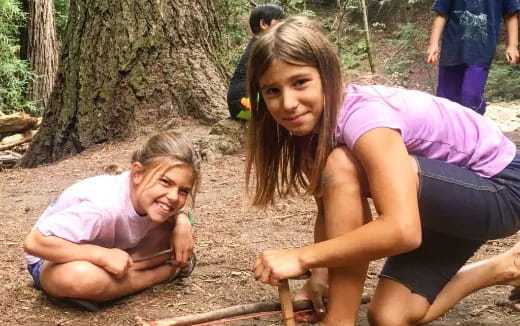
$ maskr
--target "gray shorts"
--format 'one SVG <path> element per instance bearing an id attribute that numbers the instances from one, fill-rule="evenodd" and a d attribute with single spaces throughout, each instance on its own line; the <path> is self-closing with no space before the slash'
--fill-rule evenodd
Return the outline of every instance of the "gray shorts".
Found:
<path id="1" fill-rule="evenodd" d="M 446 162 L 420 157 L 416 157 L 418 163 L 420 180 L 419 205 L 422 227 L 422 242 L 420 247 L 410 252 L 390 257 L 386 261 L 380 276 L 394 280 L 408 287 L 412 292 L 422 295 L 431 303 L 446 284 L 465 263 L 487 240 L 506 237 L 516 233 L 520 228 L 520 153 L 504 170 L 491 178 L 484 178 L 469 170 Z"/>

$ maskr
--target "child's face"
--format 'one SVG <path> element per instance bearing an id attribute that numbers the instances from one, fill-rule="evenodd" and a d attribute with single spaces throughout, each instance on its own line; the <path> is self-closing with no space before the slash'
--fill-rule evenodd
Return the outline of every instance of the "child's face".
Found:
<path id="1" fill-rule="evenodd" d="M 179 211 L 185 204 L 187 198 L 191 193 L 194 180 L 194 173 L 191 167 L 186 165 L 177 165 L 169 168 L 154 182 L 149 183 L 147 174 L 152 173 L 162 173 L 160 172 L 149 172 L 155 170 L 152 168 L 141 168 L 137 167 L 135 171 L 132 171 L 132 179 L 134 187 L 134 194 L 132 202 L 136 211 L 140 214 L 147 214 L 150 219 L 155 222 L 160 223 L 164 222 Z"/>
<path id="2" fill-rule="evenodd" d="M 275 60 L 268 69 L 262 76 L 259 83 L 264 101 L 270 114 L 282 126 L 295 135 L 301 136 L 306 135 L 314 131 L 320 119 L 323 109 L 323 103 L 324 99 L 320 75 L 318 71 L 315 67 L 289 64 L 283 61 Z"/>

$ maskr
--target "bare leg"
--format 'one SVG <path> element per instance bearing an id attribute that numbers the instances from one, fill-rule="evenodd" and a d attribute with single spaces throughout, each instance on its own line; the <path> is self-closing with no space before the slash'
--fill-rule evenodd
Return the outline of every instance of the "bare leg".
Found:
<path id="1" fill-rule="evenodd" d="M 325 213 L 325 235 L 327 239 L 336 237 L 361 226 L 369 221 L 371 216 L 367 200 L 368 188 L 366 178 L 359 164 L 350 152 L 344 148 L 338 148 L 331 153 L 324 171 L 323 201 Z M 329 268 L 329 299 L 327 313 L 322 325 L 354 325 L 357 317 L 360 299 L 363 291 L 363 287 L 369 262 L 353 266 L 337 268 Z"/>
<path id="2" fill-rule="evenodd" d="M 44 290 L 53 296 L 86 299 L 99 302 L 107 301 L 139 291 L 166 280 L 177 271 L 173 265 L 164 263 L 171 255 L 166 254 L 155 258 L 134 264 L 123 278 L 117 278 L 98 266 L 86 261 L 77 261 L 61 264 L 56 264 L 49 262 L 45 262 L 41 269 L 40 281 Z M 147 256 L 165 249 L 169 248 L 172 225 L 165 224 L 148 234 L 138 246 L 129 251 L 130 257 L 137 258 Z"/>
<path id="3" fill-rule="evenodd" d="M 174 274 L 175 270 L 174 266 L 170 264 L 163 264 L 151 269 L 141 270 L 130 269 L 126 275 L 122 278 L 118 279 L 101 268 L 89 262 L 83 261 L 77 261 L 63 264 L 54 264 L 49 262 L 45 262 L 42 268 L 40 281 L 43 289 L 51 295 L 58 297 L 65 297 L 86 299 L 98 302 L 107 301 L 140 291 L 153 285 L 164 281 Z"/>
<path id="4" fill-rule="evenodd" d="M 507 251 L 494 257 L 467 265 L 460 269 L 460 270 L 441 291 L 423 319 L 421 323 L 426 323 L 440 317 L 459 301 L 466 296 L 480 289 L 494 285 L 507 285 L 520 286 L 520 243 L 518 243 Z"/>
<path id="5" fill-rule="evenodd" d="M 399 282 L 386 278 L 381 278 L 376 289 L 375 294 L 370 303 L 368 314 L 370 325 L 375 326 L 394 326 L 417 325 L 419 320 L 424 317 L 430 305 L 426 298 L 418 294 L 414 293 L 408 288 Z"/>

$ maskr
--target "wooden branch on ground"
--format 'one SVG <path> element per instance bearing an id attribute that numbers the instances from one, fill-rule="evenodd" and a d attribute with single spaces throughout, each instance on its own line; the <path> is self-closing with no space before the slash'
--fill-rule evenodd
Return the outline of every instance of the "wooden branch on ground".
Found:
<path id="1" fill-rule="evenodd" d="M 31 117 L 30 115 L 23 113 L 21 114 L 13 114 L 0 116 L 0 134 L 22 132 L 31 129 L 37 126 L 38 122 L 38 118 Z"/>
<path id="2" fill-rule="evenodd" d="M 208 312 L 183 316 L 175 318 L 170 318 L 153 321 L 146 321 L 139 317 L 136 318 L 140 326 L 185 326 L 211 322 L 238 316 L 246 316 L 250 314 L 268 312 L 281 312 L 281 306 L 279 302 L 262 302 L 250 304 L 237 305 Z M 293 304 L 293 310 L 296 312 L 313 309 L 312 301 L 295 301 Z M 370 300 L 370 296 L 364 293 L 360 304 L 367 304 Z"/>
<path id="3" fill-rule="evenodd" d="M 10 149 L 14 147 L 31 141 L 33 137 L 32 133 L 30 133 L 22 139 L 12 142 L 5 144 L 0 143 L 0 151 L 4 151 Z"/>

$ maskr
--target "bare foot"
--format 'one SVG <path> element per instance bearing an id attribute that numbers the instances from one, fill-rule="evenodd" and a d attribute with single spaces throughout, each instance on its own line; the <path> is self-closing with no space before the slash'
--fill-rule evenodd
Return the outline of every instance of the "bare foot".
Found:
<path id="1" fill-rule="evenodd" d="M 497 257 L 499 261 L 497 271 L 498 271 L 495 277 L 496 284 L 506 285 L 510 285 L 516 288 L 520 288 L 520 241 L 510 249 Z M 518 294 L 520 297 L 520 289 Z"/>
<path id="2" fill-rule="evenodd" d="M 520 287 L 516 287 L 512 290 L 511 291 L 511 295 L 510 293 L 509 299 L 511 302 L 512 308 L 517 311 L 520 312 Z"/>
<path id="3" fill-rule="evenodd" d="M 511 308 L 519 312 L 520 312 L 520 242 L 514 246 L 510 249 L 501 255 L 500 260 L 498 271 L 499 271 L 496 276 L 496 280 L 497 284 L 514 286 L 508 298 L 511 302 Z"/>

